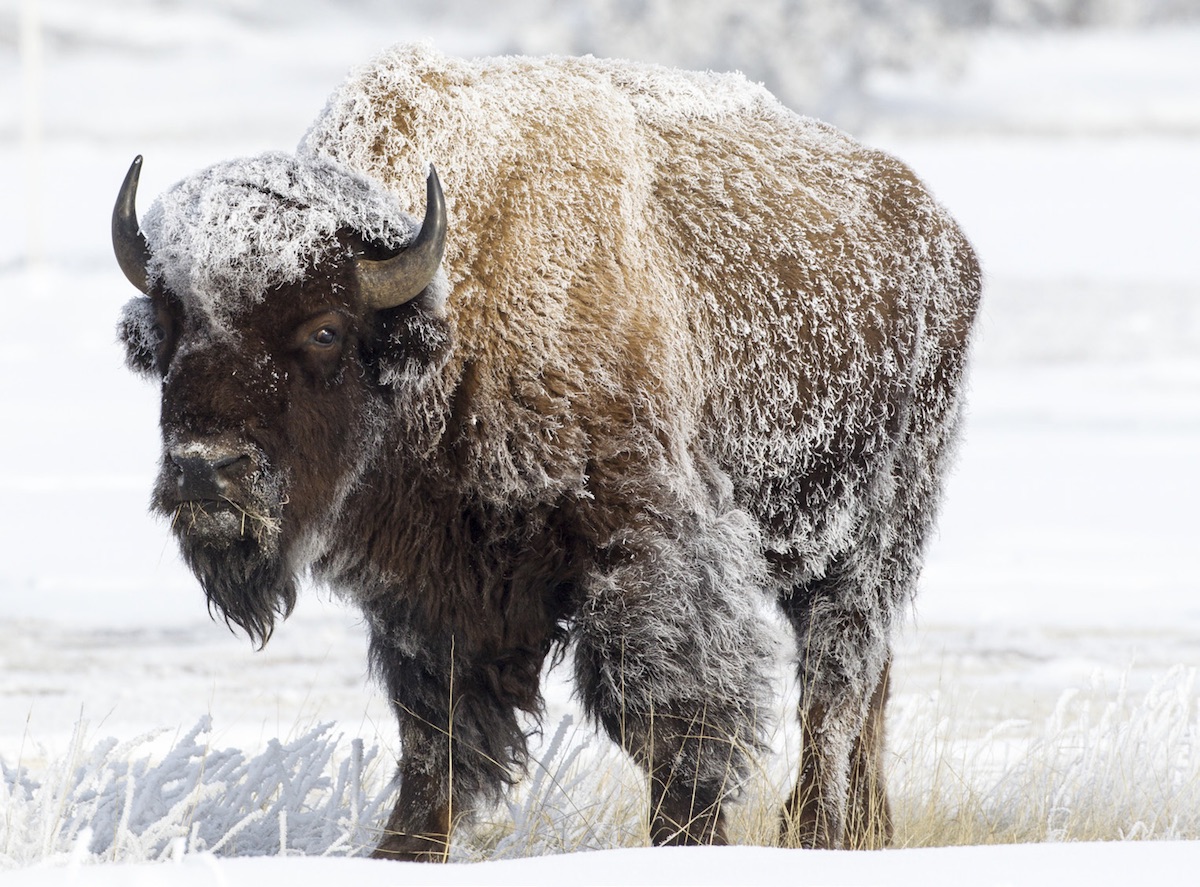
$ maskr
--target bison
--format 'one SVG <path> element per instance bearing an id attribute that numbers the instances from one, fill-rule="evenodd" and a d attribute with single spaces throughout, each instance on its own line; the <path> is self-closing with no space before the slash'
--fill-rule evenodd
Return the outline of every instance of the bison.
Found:
<path id="1" fill-rule="evenodd" d="M 453 823 L 521 776 L 546 659 L 570 652 L 576 693 L 585 711 L 647 771 L 653 843 L 725 842 L 724 805 L 742 784 L 772 707 L 770 676 L 777 657 L 761 604 L 776 601 L 796 633 L 803 749 L 797 784 L 782 813 L 781 840 L 806 847 L 866 846 L 887 841 L 891 828 L 880 763 L 892 631 L 911 601 L 963 406 L 964 369 L 982 281 L 975 255 L 958 226 L 903 163 L 788 109 L 738 75 L 692 73 L 590 58 L 455 60 L 422 46 L 395 48 L 348 77 L 295 151 L 217 164 L 171 187 L 138 222 L 135 200 L 141 157 L 130 167 L 112 215 L 115 256 L 140 295 L 126 305 L 119 328 L 130 366 L 161 384 L 162 461 L 153 496 L 214 611 L 261 646 L 294 605 L 299 576 L 330 586 L 365 613 L 372 664 L 400 723 L 399 793 L 376 855 L 408 859 L 444 859 Z"/>

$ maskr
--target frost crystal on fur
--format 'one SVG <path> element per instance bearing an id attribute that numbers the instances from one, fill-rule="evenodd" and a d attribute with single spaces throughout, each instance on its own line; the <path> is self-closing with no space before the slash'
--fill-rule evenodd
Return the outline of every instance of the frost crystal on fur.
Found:
<path id="1" fill-rule="evenodd" d="M 310 158 L 303 162 L 288 154 L 270 152 L 261 156 L 220 163 L 182 181 L 157 198 L 141 222 L 152 251 L 151 273 L 171 292 L 188 293 L 208 307 L 210 315 L 222 317 L 244 301 L 259 301 L 267 289 L 300 281 L 319 261 L 331 257 L 339 230 L 353 230 L 369 241 L 395 249 L 410 241 L 417 226 L 392 195 L 331 162 Z"/>
<path id="2" fill-rule="evenodd" d="M 404 748 L 399 797 L 380 850 L 409 859 L 435 853 L 455 816 L 513 780 L 527 753 L 522 712 L 540 712 L 539 671 L 553 649 L 572 644 L 578 692 L 589 713 L 647 769 L 652 789 L 652 835 L 657 842 L 722 840 L 722 804 L 745 774 L 766 714 L 772 641 L 757 615 L 763 599 L 779 602 L 798 638 L 805 754 L 783 837 L 813 847 L 880 843 L 890 827 L 879 762 L 892 628 L 912 597 L 962 408 L 962 378 L 980 287 L 979 265 L 959 228 L 904 165 L 818 122 L 797 116 L 738 75 L 696 74 L 587 58 L 450 60 L 425 47 L 399 47 L 351 74 L 292 156 L 274 155 L 213 167 L 169 191 L 146 218 L 154 274 L 185 307 L 165 344 L 164 434 L 220 440 L 229 464 L 283 479 L 271 552 L 241 539 L 236 553 L 260 576 L 307 568 L 364 607 L 374 667 L 397 711 Z M 449 224 L 441 277 L 419 299 L 377 312 L 362 308 L 345 231 L 388 248 L 409 242 L 430 162 L 445 185 Z M 242 586 L 250 570 L 223 556 L 214 519 L 190 542 L 235 613 L 243 594 L 269 634 L 272 596 Z M 231 346 L 190 321 L 193 306 L 222 322 L 243 324 Z M 316 347 L 311 317 L 333 317 L 335 345 Z M 149 342 L 130 310 L 123 334 L 132 351 Z M 163 499 L 186 480 L 164 460 Z"/>

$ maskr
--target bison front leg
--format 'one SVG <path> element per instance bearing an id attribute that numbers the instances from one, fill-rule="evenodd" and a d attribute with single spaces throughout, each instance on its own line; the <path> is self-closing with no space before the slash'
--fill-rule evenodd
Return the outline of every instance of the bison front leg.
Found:
<path id="1" fill-rule="evenodd" d="M 627 746 L 648 774 L 650 782 L 650 806 L 649 831 L 651 842 L 656 845 L 727 844 L 723 801 L 736 786 L 737 740 L 723 724 L 710 724 L 702 710 L 688 715 L 662 713 L 652 717 L 650 725 L 638 725 L 626 739 Z M 717 767 L 723 768 L 723 773 L 716 775 Z"/>
<path id="2" fill-rule="evenodd" d="M 655 845 L 727 844 L 723 803 L 736 790 L 745 772 L 745 754 L 752 745 L 753 723 L 719 705 L 706 712 L 703 705 L 682 699 L 641 705 L 596 683 L 601 669 L 593 673 L 589 664 L 580 684 L 586 688 L 585 702 L 612 739 L 623 747 L 648 775 L 650 794 L 648 829 L 650 840 Z"/>
<path id="3" fill-rule="evenodd" d="M 399 770 L 400 791 L 373 857 L 413 861 L 444 861 L 448 854 L 452 820 L 452 791 L 448 742 L 444 731 L 427 729 L 402 718 L 401 740 L 402 754 Z"/>
<path id="4" fill-rule="evenodd" d="M 517 765 L 526 755 L 525 736 L 511 700 L 495 690 L 495 681 L 488 678 L 487 662 L 462 650 L 453 637 L 416 640 L 419 636 L 403 629 L 404 624 L 368 613 L 371 624 L 371 650 L 373 666 L 383 683 L 400 726 L 401 753 L 398 797 L 374 856 L 401 860 L 436 861 L 446 860 L 454 822 L 470 815 L 481 799 L 496 799 L 513 780 Z M 528 668 L 533 676 L 528 691 L 536 694 L 538 658 L 531 654 Z"/>

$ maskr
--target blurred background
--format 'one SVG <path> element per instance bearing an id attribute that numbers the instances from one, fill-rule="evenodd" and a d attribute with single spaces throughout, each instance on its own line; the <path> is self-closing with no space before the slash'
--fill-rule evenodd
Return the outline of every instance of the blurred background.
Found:
<path id="1" fill-rule="evenodd" d="M 15 161 L 4 166 L 7 217 L 0 252 L 2 267 L 45 256 L 62 227 L 55 204 L 63 196 L 78 206 L 78 192 L 64 187 L 109 148 L 147 152 L 147 176 L 180 177 L 155 150 L 195 149 L 197 157 L 216 159 L 222 149 L 244 153 L 292 146 L 345 72 L 393 42 L 429 39 L 446 52 L 465 55 L 504 53 L 594 53 L 699 69 L 736 70 L 764 84 L 799 113 L 821 117 L 868 139 L 929 133 L 958 137 L 1075 137 L 1080 154 L 1094 140 L 1191 136 L 1200 124 L 1196 31 L 1200 24 L 1200 0 L 665 0 L 297 0 L 285 6 L 261 0 L 1 0 L 0 5 L 0 150 Z"/>
<path id="2" fill-rule="evenodd" d="M 347 720 L 362 716 L 363 642 L 354 615 L 312 594 L 261 656 L 207 620 L 201 593 L 145 506 L 158 455 L 156 391 L 124 371 L 113 331 L 121 305 L 133 294 L 111 258 L 108 214 L 131 157 L 143 153 L 142 208 L 171 183 L 219 159 L 294 146 L 345 73 L 391 43 L 427 39 L 447 54 L 594 53 L 696 68 L 736 69 L 764 83 L 797 112 L 825 118 L 908 161 L 958 217 L 978 247 L 988 277 L 966 437 L 925 574 L 915 625 L 902 637 L 901 692 L 925 692 L 947 673 L 979 690 L 979 719 L 1052 704 L 1064 687 L 1094 672 L 1150 676 L 1175 663 L 1200 664 L 1200 586 L 1195 567 L 1200 491 L 1200 0 L 377 0 L 0 0 L 0 319 L 7 334 L 0 346 L 0 721 L 0 752 L 17 746 L 25 729 L 44 739 L 67 735 L 82 711 L 119 732 L 217 712 L 264 735 L 283 735 L 307 714 Z"/>

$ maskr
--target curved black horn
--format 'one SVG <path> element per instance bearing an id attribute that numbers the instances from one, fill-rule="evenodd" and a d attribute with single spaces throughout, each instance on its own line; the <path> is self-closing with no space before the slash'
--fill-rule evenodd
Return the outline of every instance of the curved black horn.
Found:
<path id="1" fill-rule="evenodd" d="M 139 154 L 133 161 L 122 184 L 112 215 L 112 240 L 117 261 L 128 280 L 144 294 L 148 291 L 148 265 L 150 253 L 147 243 L 139 228 L 135 205 L 137 189 L 143 157 Z"/>
<path id="2" fill-rule="evenodd" d="M 441 263 L 446 239 L 447 220 L 443 194 L 435 168 L 431 164 L 427 184 L 427 202 L 425 216 L 419 233 L 407 247 L 391 258 L 380 260 L 371 260 L 360 258 L 356 261 L 356 271 L 362 296 L 367 305 L 377 310 L 395 307 L 411 300 L 421 293 L 431 282 Z"/>

